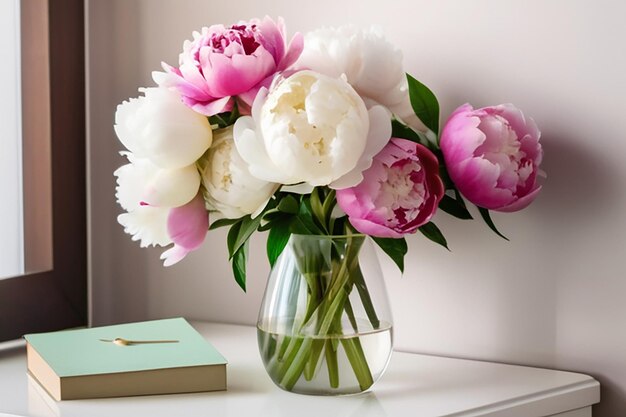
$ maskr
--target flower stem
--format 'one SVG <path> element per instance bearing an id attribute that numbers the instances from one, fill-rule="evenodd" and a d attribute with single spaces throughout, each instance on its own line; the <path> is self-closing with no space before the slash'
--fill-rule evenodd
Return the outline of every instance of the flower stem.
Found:
<path id="1" fill-rule="evenodd" d="M 339 386 L 338 359 L 337 361 L 337 347 L 332 339 L 327 339 L 325 345 L 325 356 L 328 370 L 329 380 L 329 385 L 333 388 L 338 388 Z"/>
<path id="2" fill-rule="evenodd" d="M 304 369 L 304 376 L 307 381 L 312 380 L 315 374 L 316 369 L 319 358 L 324 348 L 326 340 L 322 339 L 315 339 L 312 344 L 312 348 L 310 354 L 309 360 L 307 362 Z"/>
<path id="3" fill-rule="evenodd" d="M 310 357 L 310 351 L 313 341 L 309 336 L 304 338 L 293 338 L 298 341 L 291 351 L 295 353 L 285 358 L 284 362 L 285 366 L 283 372 L 280 372 L 284 375 L 281 379 L 279 384 L 287 390 L 291 390 L 304 370 L 307 361 Z M 318 334 L 323 335 L 327 334 L 334 316 L 343 304 L 347 294 L 342 290 L 329 306 L 329 311 L 321 323 Z"/>
<path id="4" fill-rule="evenodd" d="M 360 386 L 361 390 L 366 391 L 373 383 L 373 379 L 362 348 L 359 337 L 342 339 L 341 340 L 342 346 L 343 346 L 349 361 L 354 371 Z"/>
<path id="5" fill-rule="evenodd" d="M 348 296 L 356 286 L 368 318 L 375 329 L 380 325 L 358 262 L 358 252 L 363 241 L 361 237 L 353 239 L 348 237 L 344 246 L 333 243 L 330 249 L 330 258 L 323 253 L 315 252 L 315 248 L 304 246 L 297 248 L 298 260 L 302 276 L 307 284 L 306 303 L 304 314 L 294 325 L 292 337 L 285 337 L 278 347 L 274 347 L 275 355 L 272 361 L 272 373 L 275 379 L 285 390 L 292 390 L 302 375 L 308 382 L 314 379 L 318 364 L 323 351 L 328 371 L 330 388 L 339 388 L 339 376 L 338 349 L 340 344 L 353 370 L 361 390 L 367 390 L 373 383 L 373 378 L 358 335 L 358 323 Z M 344 312 L 354 333 L 355 337 L 345 337 L 342 321 Z"/>

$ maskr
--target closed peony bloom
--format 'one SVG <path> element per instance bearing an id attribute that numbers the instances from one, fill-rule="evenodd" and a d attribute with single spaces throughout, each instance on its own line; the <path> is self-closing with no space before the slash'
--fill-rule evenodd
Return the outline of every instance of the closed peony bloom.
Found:
<path id="1" fill-rule="evenodd" d="M 522 209 L 533 201 L 541 189 L 536 177 L 546 175 L 538 169 L 542 159 L 542 148 L 539 142 L 540 133 L 534 121 L 530 118 L 526 119 L 520 110 L 510 104 L 506 104 L 474 110 L 471 105 L 465 104 L 457 109 L 447 121 L 442 132 L 440 144 L 450 177 L 462 194 L 477 206 L 497 211 L 510 212 Z"/>
<path id="2" fill-rule="evenodd" d="M 347 25 L 336 28 L 321 28 L 305 34 L 304 50 L 295 65 L 296 68 L 309 69 L 333 77 L 338 77 L 345 74 L 347 80 L 364 99 L 368 106 L 378 104 L 385 106 L 398 117 L 415 129 L 423 131 L 428 130 L 414 113 L 409 100 L 408 89 L 401 50 L 387 40 L 381 30 L 376 27 L 361 29 L 353 25 Z"/>
<path id="3" fill-rule="evenodd" d="M 154 246 L 166 246 L 174 242 L 174 247 L 166 251 L 162 258 L 167 266 L 177 262 L 201 244 L 208 229 L 208 215 L 199 192 L 200 180 L 199 175 L 194 165 L 174 170 L 160 169 L 145 158 L 138 158 L 130 153 L 124 153 L 131 162 L 117 169 L 114 174 L 117 178 L 116 196 L 118 202 L 127 212 L 118 216 L 118 222 L 124 227 L 124 231 L 132 236 L 132 240 L 139 241 L 141 247 Z"/>
<path id="4" fill-rule="evenodd" d="M 132 236 L 132 240 L 139 241 L 141 247 L 156 246 L 166 246 L 172 242 L 167 232 L 166 223 L 169 211 L 169 207 L 157 207 L 147 205 L 141 198 L 147 182 L 155 170 L 154 165 L 144 159 L 138 159 L 129 153 L 125 153 L 131 163 L 124 165 L 116 170 L 114 174 L 117 178 L 116 197 L 118 202 L 126 212 L 118 216 L 117 220 L 124 227 L 124 231 Z"/>
<path id="5" fill-rule="evenodd" d="M 311 186 L 328 186 L 338 189 L 357 185 L 362 179 L 362 171 L 369 167 L 373 156 L 380 151 L 388 141 L 391 134 L 391 124 L 387 113 L 381 106 L 375 106 L 368 111 L 360 97 L 349 84 L 340 78 L 333 78 L 311 71 L 300 71 L 281 81 L 268 93 L 262 90 L 253 105 L 252 115 L 239 118 L 234 126 L 234 138 L 237 149 L 242 158 L 249 166 L 250 174 L 265 181 L 283 184 L 305 183 Z"/>
<path id="6" fill-rule="evenodd" d="M 176 169 L 191 165 L 201 156 L 211 144 L 212 138 L 212 130 L 207 118 L 191 110 L 181 102 L 180 95 L 175 92 L 162 88 L 146 88 L 139 90 L 145 93 L 143 97 L 134 98 L 124 102 L 118 106 L 115 117 L 115 131 L 122 144 L 138 158 L 147 158 L 158 167 L 166 169 Z"/>
<path id="7" fill-rule="evenodd" d="M 175 88 L 182 96 L 184 103 L 196 111 L 208 116 L 232 110 L 236 97 L 242 113 L 247 113 L 260 87 L 268 85 L 275 74 L 286 69 L 298 58 L 303 46 L 303 38 L 301 34 L 296 34 L 287 46 L 285 28 L 282 18 L 275 22 L 266 16 L 263 20 L 253 19 L 247 22 L 242 21 L 229 27 L 218 25 L 203 28 L 201 33 L 193 32 L 193 40 L 184 42 L 184 49 L 179 58 L 179 68 L 162 63 L 166 73 L 158 72 L 153 73 L 154 80 L 162 86 Z"/>
<path id="8" fill-rule="evenodd" d="M 198 163 L 200 170 L 205 191 L 204 195 L 206 203 L 211 210 L 217 210 L 224 218 L 239 218 L 248 214 L 256 215 L 263 209 L 277 188 L 277 184 L 258 179 L 250 174 L 247 163 L 242 159 L 237 150 L 233 138 L 233 126 L 215 131 L 213 145 L 205 155 Z"/>
<path id="9" fill-rule="evenodd" d="M 156 166 L 148 158 L 138 158 L 127 152 L 122 152 L 131 161 L 114 172 L 118 183 L 117 191 L 118 201 L 127 210 L 140 204 L 144 206 L 148 205 L 156 207 L 175 207 L 183 205 L 190 201 L 197 194 L 200 184 L 200 176 L 194 164 L 178 169 L 162 169 Z"/>
<path id="10" fill-rule="evenodd" d="M 439 164 L 434 154 L 424 146 L 404 139 L 392 138 L 388 145 L 375 157 L 370 168 L 364 172 L 363 182 L 354 187 L 336 191 L 338 206 L 349 216 L 349 221 L 359 232 L 376 237 L 391 238 L 399 238 L 409 233 L 413 233 L 421 226 L 429 221 L 434 214 L 444 194 L 444 185 L 438 174 Z"/>

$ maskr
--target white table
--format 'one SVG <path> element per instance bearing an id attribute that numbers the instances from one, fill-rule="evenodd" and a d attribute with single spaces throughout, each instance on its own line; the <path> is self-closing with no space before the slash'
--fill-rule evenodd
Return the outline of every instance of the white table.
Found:
<path id="1" fill-rule="evenodd" d="M 599 401 L 599 383 L 590 377 L 580 374 L 526 367 L 395 352 L 386 373 L 368 394 L 344 397 L 319 397 L 291 394 L 276 388 L 265 373 L 257 350 L 256 330 L 252 327 L 194 322 L 194 326 L 228 358 L 228 391 L 205 393 L 54 402 L 26 373 L 24 348 L 0 353 L 0 412 L 37 417 L 59 416 L 104 417 L 148 416 L 153 417 L 199 416 L 234 417 L 256 416 L 287 417 L 331 417 L 335 416 L 374 417 L 394 416 L 429 417 L 439 416 L 472 417 L 478 416 L 521 417 L 555 416 L 564 417 L 591 417 L 591 405 Z"/>

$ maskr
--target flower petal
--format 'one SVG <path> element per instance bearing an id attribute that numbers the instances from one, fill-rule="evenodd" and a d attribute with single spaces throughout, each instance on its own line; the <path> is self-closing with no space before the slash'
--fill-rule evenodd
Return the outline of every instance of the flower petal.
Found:
<path id="1" fill-rule="evenodd" d="M 287 69 L 294 64 L 302 52 L 304 45 L 304 36 L 300 33 L 296 33 L 293 37 L 288 46 L 287 52 L 282 59 L 278 65 L 277 71 L 283 71 Z"/>
<path id="2" fill-rule="evenodd" d="M 167 233 L 167 218 L 170 209 L 146 206 L 141 206 L 130 212 L 121 214 L 117 218 L 118 222 L 124 227 L 124 231 L 132 236 L 133 241 L 140 240 L 140 247 L 155 246 L 166 246 L 172 242 Z"/>
<path id="3" fill-rule="evenodd" d="M 218 54 L 212 54 L 208 59 L 207 66 L 204 70 L 206 82 L 210 87 L 212 92 L 218 97 L 227 96 L 233 96 L 246 92 L 268 76 L 271 71 L 276 67 L 273 58 L 269 52 L 260 46 L 254 55 L 244 55 L 238 54 L 230 58 L 224 55 Z"/>
<path id="4" fill-rule="evenodd" d="M 189 100 L 184 100 L 188 106 L 192 108 L 195 111 L 201 114 L 206 116 L 210 116 L 221 113 L 231 111 L 233 107 L 234 103 L 234 98 L 227 96 L 222 98 L 206 102 L 197 102 Z"/>
<path id="5" fill-rule="evenodd" d="M 242 159 L 248 163 L 250 172 L 255 177 L 270 182 L 286 184 L 294 183 L 298 181 L 286 176 L 277 169 L 267 154 L 260 132 L 257 132 L 254 120 L 249 116 L 243 116 L 236 121 L 233 132 L 235 145 Z M 255 108 L 253 106 L 253 115 Z"/>
<path id="6" fill-rule="evenodd" d="M 167 267 L 171 266 L 177 263 L 186 257 L 187 254 L 191 252 L 191 251 L 179 245 L 174 244 L 174 246 L 168 249 L 161 254 L 160 259 L 164 261 L 163 266 Z"/>
<path id="7" fill-rule="evenodd" d="M 369 128 L 365 150 L 363 152 L 355 168 L 343 176 L 332 182 L 329 187 L 335 189 L 349 188 L 360 183 L 363 178 L 362 172 L 371 166 L 373 157 L 381 151 L 389 141 L 392 132 L 390 119 L 386 110 L 381 106 L 374 106 L 368 111 L 369 119 Z"/>
<path id="8" fill-rule="evenodd" d="M 284 20 L 279 17 L 276 24 L 269 16 L 265 16 L 263 20 L 256 21 L 256 26 L 262 37 L 262 47 L 268 51 L 272 56 L 276 65 L 278 65 L 285 53 L 285 33 Z"/>
<path id="9" fill-rule="evenodd" d="M 200 176 L 194 164 L 183 168 L 170 170 L 159 169 L 154 177 L 146 185 L 143 192 L 142 201 L 152 206 L 169 207 L 176 207 L 181 206 L 191 201 L 197 193 L 200 185 Z"/>
<path id="10" fill-rule="evenodd" d="M 198 166 L 201 172 L 205 200 L 209 209 L 218 211 L 226 218 L 237 218 L 250 214 L 261 212 L 279 185 L 259 179 L 251 175 L 247 164 L 239 154 L 234 143 L 233 134 L 233 126 L 227 128 L 216 130 L 213 145 L 205 155 L 198 162 Z"/>
<path id="11" fill-rule="evenodd" d="M 542 186 L 537 186 L 535 189 L 512 203 L 508 205 L 494 209 L 495 211 L 504 212 L 513 212 L 518 211 L 527 207 L 531 203 L 532 203 L 542 189 Z"/>
<path id="12" fill-rule="evenodd" d="M 389 238 L 399 238 L 403 237 L 403 234 L 397 232 L 390 228 L 378 223 L 373 222 L 367 219 L 356 218 L 350 217 L 349 220 L 351 224 L 355 227 L 355 229 L 361 233 L 369 235 L 374 237 Z"/>
<path id="13" fill-rule="evenodd" d="M 197 249 L 203 242 L 208 229 L 208 214 L 206 210 L 204 200 L 199 192 L 191 201 L 183 206 L 170 209 L 167 221 L 167 228 L 168 234 L 174 243 L 190 251 Z"/>

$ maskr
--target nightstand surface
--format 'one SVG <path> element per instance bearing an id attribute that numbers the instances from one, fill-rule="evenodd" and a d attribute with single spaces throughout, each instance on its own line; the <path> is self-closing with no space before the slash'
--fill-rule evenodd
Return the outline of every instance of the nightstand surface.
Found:
<path id="1" fill-rule="evenodd" d="M 314 397 L 287 393 L 274 386 L 264 370 L 257 350 L 256 329 L 252 327 L 198 322 L 193 322 L 194 327 L 208 339 L 227 359 L 228 391 L 203 393 L 54 402 L 26 373 L 25 349 L 21 348 L 0 352 L 0 412 L 37 417 L 59 416 L 64 417 L 198 416 L 235 417 L 249 416 L 294 417 L 320 416 L 381 417 L 387 416 L 428 417 L 442 416 L 469 417 L 481 416 L 500 417 L 538 417 L 542 416 L 591 417 L 591 405 L 599 401 L 599 383 L 591 377 L 581 374 L 536 368 L 398 352 L 394 352 L 386 373 L 368 394 L 344 397 Z"/>

